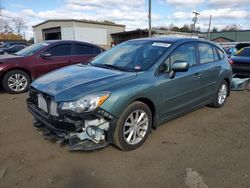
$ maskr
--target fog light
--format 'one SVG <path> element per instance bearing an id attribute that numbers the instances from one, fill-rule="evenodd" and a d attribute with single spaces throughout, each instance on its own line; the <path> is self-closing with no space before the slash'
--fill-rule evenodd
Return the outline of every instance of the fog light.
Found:
<path id="1" fill-rule="evenodd" d="M 94 130 L 92 126 L 88 126 L 90 127 L 87 127 L 86 132 L 90 138 L 91 136 L 92 138 L 95 137 L 96 132 L 95 128 Z"/>

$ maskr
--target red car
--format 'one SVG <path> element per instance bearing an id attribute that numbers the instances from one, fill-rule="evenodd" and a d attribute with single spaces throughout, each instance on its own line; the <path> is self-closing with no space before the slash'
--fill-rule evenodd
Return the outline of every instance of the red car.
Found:
<path id="1" fill-rule="evenodd" d="M 91 59 L 105 50 L 101 48 L 92 44 L 82 42 L 74 41 L 69 41 L 59 40 L 57 41 L 47 41 L 40 43 L 34 44 L 12 55 L 0 55 L 0 80 L 5 91 L 13 94 L 26 92 L 28 89 L 31 81 L 44 74 L 56 69 L 73 64 L 82 63 L 87 63 Z"/>

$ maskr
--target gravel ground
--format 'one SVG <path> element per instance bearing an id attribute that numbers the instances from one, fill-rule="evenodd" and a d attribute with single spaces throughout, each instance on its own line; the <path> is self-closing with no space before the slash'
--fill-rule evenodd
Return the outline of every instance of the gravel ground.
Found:
<path id="1" fill-rule="evenodd" d="M 88 187 L 116 188 L 123 187 L 137 187 L 192 188 L 250 188 L 250 91 L 233 92 L 224 107 L 220 109 L 205 107 L 163 125 L 151 133 L 144 145 L 135 151 L 125 152 L 119 150 L 112 146 L 93 152 L 69 152 L 66 146 L 62 146 L 44 139 L 32 126 L 32 117 L 26 110 L 25 100 L 28 94 L 16 95 L 10 95 L 0 91 L 0 187 L 70 187 Z"/>

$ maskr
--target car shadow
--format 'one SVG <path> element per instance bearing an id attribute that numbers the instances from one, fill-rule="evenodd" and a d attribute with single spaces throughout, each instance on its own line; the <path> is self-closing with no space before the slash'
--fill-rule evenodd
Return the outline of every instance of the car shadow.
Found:
<path id="1" fill-rule="evenodd" d="M 0 95 L 3 94 L 5 94 L 6 93 L 0 85 Z"/>

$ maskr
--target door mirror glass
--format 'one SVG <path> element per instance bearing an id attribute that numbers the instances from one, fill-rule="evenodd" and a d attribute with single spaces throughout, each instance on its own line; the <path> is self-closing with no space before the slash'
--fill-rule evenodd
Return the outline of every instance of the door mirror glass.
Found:
<path id="1" fill-rule="evenodd" d="M 177 72 L 184 72 L 188 71 L 189 65 L 187 62 L 183 61 L 175 61 L 172 66 L 172 71 Z"/>
<path id="2" fill-rule="evenodd" d="M 48 52 L 45 52 L 41 53 L 40 57 L 44 58 L 48 58 L 52 56 L 52 54 Z"/>

